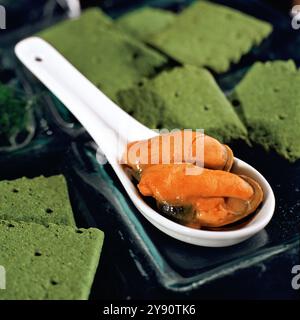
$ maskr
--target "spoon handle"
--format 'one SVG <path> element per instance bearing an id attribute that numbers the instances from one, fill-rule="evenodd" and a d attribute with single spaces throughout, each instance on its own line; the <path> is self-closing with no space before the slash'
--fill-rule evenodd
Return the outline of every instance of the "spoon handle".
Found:
<path id="1" fill-rule="evenodd" d="M 30 37 L 18 43 L 15 49 L 16 54 L 22 62 L 48 89 L 54 93 L 82 124 L 109 159 L 117 154 L 111 151 L 116 144 L 116 139 L 122 139 L 127 141 L 136 140 L 136 136 L 149 136 L 151 130 L 147 128 L 129 115 L 107 97 L 94 85 L 87 79 L 53 47 L 45 41 L 36 37 Z M 134 130 L 129 129 L 134 128 Z"/>

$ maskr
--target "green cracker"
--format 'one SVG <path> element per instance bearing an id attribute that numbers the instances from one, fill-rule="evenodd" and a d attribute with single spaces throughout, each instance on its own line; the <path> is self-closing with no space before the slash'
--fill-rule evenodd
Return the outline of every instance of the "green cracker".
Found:
<path id="1" fill-rule="evenodd" d="M 198 68 L 193 66 L 177 67 L 170 71 L 163 72 L 153 79 L 146 81 L 138 87 L 123 91 L 119 93 L 119 102 L 121 106 L 138 120 L 150 128 L 185 129 L 204 129 L 206 133 L 224 142 L 228 142 L 237 139 L 246 139 L 247 131 L 235 112 L 233 108 L 220 89 L 212 76 L 207 70 Z"/>
<path id="2" fill-rule="evenodd" d="M 11 220 L 40 223 L 46 225 L 50 223 L 75 226 L 75 223 L 69 198 L 67 186 L 65 179 L 61 174 L 57 176 L 47 177 L 41 176 L 33 179 L 29 179 L 24 177 L 20 179 L 8 181 L 9 180 L 0 181 L 0 219 L 5 220 Z"/>
<path id="3" fill-rule="evenodd" d="M 249 129 L 249 136 L 251 140 L 261 145 L 267 150 L 272 149 L 285 158 L 292 162 L 300 158 L 300 93 L 299 89 L 300 85 L 300 73 L 297 69 L 294 62 L 290 61 L 278 61 L 263 63 L 258 62 L 253 66 L 236 88 L 232 97 L 239 106 L 241 116 Z"/>
<path id="4" fill-rule="evenodd" d="M 124 15 L 115 21 L 116 24 L 119 28 L 144 41 L 146 41 L 152 35 L 157 33 L 165 28 L 173 22 L 176 16 L 177 15 L 169 11 L 155 8 L 148 7 L 144 7 Z"/>
<path id="5" fill-rule="evenodd" d="M 0 265 L 4 267 L 6 271 L 6 290 L 0 290 L 0 300 L 80 300 L 88 298 L 98 264 L 104 236 L 101 230 L 95 229 L 77 229 L 70 227 L 51 224 L 47 227 L 39 224 L 31 223 L 6 221 L 0 220 Z"/>
<path id="6" fill-rule="evenodd" d="M 263 39 L 269 35 L 272 29 L 271 25 L 244 14 L 231 8 L 203 1 L 197 1 L 181 13 L 170 26 L 153 36 L 149 41 L 154 46 L 158 48 L 180 63 L 208 67 L 218 73 L 227 71 L 230 67 L 230 63 L 237 63 L 243 55 L 249 52 L 253 46 L 260 44 Z"/>
<path id="7" fill-rule="evenodd" d="M 98 9 L 91 9 L 84 12 L 79 19 L 65 21 L 50 28 L 40 33 L 39 36 L 43 38 L 55 47 L 62 54 L 84 75 L 109 97 L 114 100 L 118 91 L 129 87 L 134 84 L 139 82 L 141 78 L 151 76 L 167 61 L 165 57 L 153 50 L 147 47 L 142 43 L 131 36 L 121 32 L 118 28 L 106 21 L 103 22 L 103 13 Z"/>

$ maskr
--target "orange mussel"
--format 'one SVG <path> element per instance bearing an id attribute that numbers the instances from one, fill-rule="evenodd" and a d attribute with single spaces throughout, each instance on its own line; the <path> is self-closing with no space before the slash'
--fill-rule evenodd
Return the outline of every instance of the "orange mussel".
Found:
<path id="1" fill-rule="evenodd" d="M 195 228 L 218 228 L 230 225 L 245 218 L 255 211 L 263 200 L 263 190 L 257 182 L 249 177 L 235 174 L 230 172 L 234 161 L 233 151 L 227 146 L 201 132 L 190 132 L 190 136 L 186 136 L 184 131 L 178 131 L 161 135 L 148 140 L 136 141 L 129 144 L 123 158 L 124 162 L 132 171 L 138 182 L 137 186 L 141 194 L 146 197 L 151 197 L 155 199 L 159 209 L 162 213 L 187 226 Z M 201 152 L 197 153 L 196 149 L 200 147 Z M 203 162 L 198 162 L 201 156 Z"/>

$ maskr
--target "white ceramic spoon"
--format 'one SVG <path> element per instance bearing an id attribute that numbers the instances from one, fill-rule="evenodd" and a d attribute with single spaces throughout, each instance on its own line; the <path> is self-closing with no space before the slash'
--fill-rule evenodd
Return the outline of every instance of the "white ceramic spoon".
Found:
<path id="1" fill-rule="evenodd" d="M 126 113 L 108 98 L 95 86 L 88 80 L 48 43 L 38 37 L 32 37 L 19 42 L 15 49 L 16 54 L 26 67 L 47 87 L 52 91 L 83 125 L 104 153 L 137 209 L 154 225 L 163 232 L 179 240 L 196 245 L 211 247 L 223 247 L 236 244 L 247 239 L 262 230 L 269 222 L 274 212 L 275 202 L 273 191 L 264 177 L 252 167 L 239 159 L 235 158 L 233 172 L 240 174 L 247 175 L 259 182 L 264 191 L 264 199 L 262 207 L 251 222 L 238 230 L 230 231 L 207 231 L 194 229 L 180 225 L 166 218 L 145 203 L 138 191 L 119 163 L 120 155 L 125 149 L 128 141 L 145 139 L 155 136 L 156 133 L 143 125 Z"/>

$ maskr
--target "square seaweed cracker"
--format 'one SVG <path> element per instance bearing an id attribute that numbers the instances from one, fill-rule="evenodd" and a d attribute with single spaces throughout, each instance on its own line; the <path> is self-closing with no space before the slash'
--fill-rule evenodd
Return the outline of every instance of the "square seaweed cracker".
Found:
<path id="1" fill-rule="evenodd" d="M 121 29 L 142 40 L 146 41 L 152 35 L 162 30 L 174 21 L 176 14 L 169 11 L 156 8 L 146 7 L 128 13 L 122 16 L 115 21 L 116 25 Z"/>
<path id="2" fill-rule="evenodd" d="M 34 222 L 46 225 L 50 223 L 65 225 L 75 226 L 74 218 L 69 198 L 67 185 L 65 179 L 61 174 L 56 176 L 46 177 L 42 176 L 31 179 L 25 177 L 15 180 L 8 180 L 0 181 L 0 219 L 5 220 L 13 220 L 30 222 Z"/>
<path id="3" fill-rule="evenodd" d="M 40 224 L 0 220 L 0 265 L 4 267 L 6 271 L 6 290 L 0 290 L 0 300 L 79 300 L 88 299 L 90 291 L 98 264 L 104 236 L 102 231 L 93 228 L 87 229 L 78 229 L 67 226 L 62 226 L 51 224 L 47 227 Z"/>
<path id="4" fill-rule="evenodd" d="M 98 9 L 89 9 L 84 12 L 80 18 L 73 20 L 68 20 L 60 23 L 41 32 L 39 36 L 47 41 L 51 44 L 63 55 L 84 75 L 110 98 L 114 100 L 118 90 L 127 88 L 134 84 L 139 82 L 141 78 L 151 76 L 157 72 L 155 71 L 167 62 L 166 58 L 162 55 L 154 50 L 145 46 L 143 43 L 124 33 L 112 24 L 107 21 L 103 22 L 103 13 Z"/>
<path id="5" fill-rule="evenodd" d="M 295 62 L 291 61 L 277 61 L 264 63 L 258 62 L 254 65 L 234 90 L 232 97 L 242 117 L 248 128 L 249 136 L 251 140 L 263 146 L 266 150 L 273 149 L 283 157 L 292 162 L 300 158 L 300 76 L 300 72 L 296 67 Z"/>
<path id="6" fill-rule="evenodd" d="M 198 68 L 193 66 L 176 67 L 169 71 L 164 71 L 153 79 L 144 81 L 141 85 L 130 89 L 119 92 L 119 103 L 123 109 L 150 128 L 185 129 L 204 129 L 206 134 L 210 135 L 224 142 L 239 139 L 246 139 L 247 135 L 246 129 L 235 112 L 233 108 L 220 89 L 211 74 L 205 69 Z"/>
<path id="7" fill-rule="evenodd" d="M 151 44 L 167 54 L 174 59 L 181 63 L 208 67 L 218 73 L 227 71 L 230 67 L 230 63 L 237 63 L 243 55 L 249 52 L 253 46 L 260 44 L 262 40 L 268 36 L 272 29 L 271 25 L 233 9 L 224 6 L 203 1 L 197 1 L 178 15 L 173 24 L 169 26 L 149 39 Z"/>

